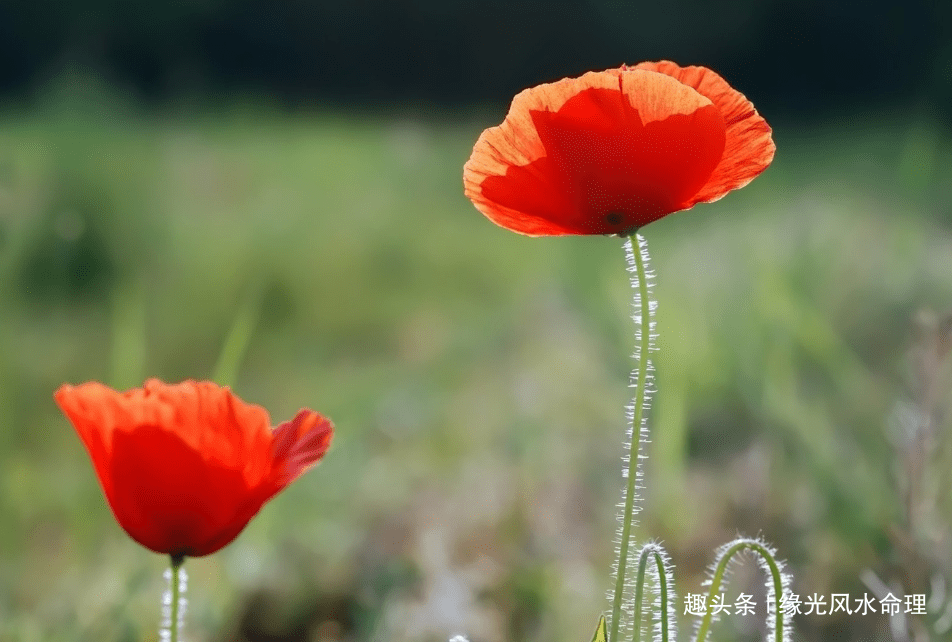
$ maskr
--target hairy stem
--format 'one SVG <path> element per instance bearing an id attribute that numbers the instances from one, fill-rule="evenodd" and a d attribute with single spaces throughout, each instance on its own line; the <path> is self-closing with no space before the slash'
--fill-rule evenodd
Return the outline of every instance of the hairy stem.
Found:
<path id="1" fill-rule="evenodd" d="M 637 282 L 637 290 L 635 296 L 636 320 L 640 333 L 632 430 L 628 454 L 628 472 L 622 521 L 622 528 L 612 609 L 610 642 L 620 642 L 618 636 L 625 589 L 625 580 L 632 526 L 637 475 L 639 461 L 642 418 L 645 406 L 645 393 L 648 368 L 648 355 L 650 344 L 650 304 L 645 263 L 642 253 L 643 237 L 635 234 L 626 241 L 626 249 L 633 258 Z M 634 631 L 640 630 L 640 612 L 635 611 Z"/>
<path id="2" fill-rule="evenodd" d="M 163 598 L 163 620 L 160 635 L 161 642 L 180 642 L 180 631 L 184 617 L 185 599 L 181 594 L 184 592 L 187 579 L 185 572 L 182 568 L 184 561 L 184 556 L 171 556 L 170 569 L 166 570 L 165 576 L 169 581 L 169 587 Z"/>
<path id="3" fill-rule="evenodd" d="M 768 575 L 767 582 L 769 598 L 773 598 L 773 619 L 768 619 L 768 625 L 772 627 L 772 636 L 775 642 L 784 642 L 789 639 L 789 626 L 785 626 L 782 602 L 789 578 L 782 573 L 782 563 L 777 560 L 772 549 L 761 540 L 741 538 L 722 547 L 715 563 L 713 574 L 710 580 L 710 588 L 706 602 L 705 614 L 695 636 L 695 642 L 705 642 L 713 619 L 713 605 L 715 596 L 719 593 L 729 564 L 734 556 L 743 551 L 748 550 L 758 554 Z"/>
<path id="4" fill-rule="evenodd" d="M 657 583 L 659 625 L 656 630 L 660 636 L 653 639 L 669 642 L 676 636 L 676 621 L 672 604 L 674 596 L 673 583 L 673 576 L 670 569 L 667 554 L 661 546 L 653 542 L 649 542 L 642 547 L 638 555 L 639 563 L 635 587 L 634 608 L 634 621 L 640 624 L 633 631 L 633 642 L 641 642 L 641 621 L 643 610 L 645 577 L 649 570 L 649 565 L 653 559 L 655 565 L 652 579 Z"/>

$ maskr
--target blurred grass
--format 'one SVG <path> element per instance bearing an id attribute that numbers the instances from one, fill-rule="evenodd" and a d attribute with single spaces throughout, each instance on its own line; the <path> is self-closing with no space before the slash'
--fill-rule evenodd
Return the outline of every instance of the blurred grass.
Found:
<path id="1" fill-rule="evenodd" d="M 476 642 L 587 640 L 605 601 L 620 478 L 619 449 L 633 338 L 621 241 L 602 238 L 526 239 L 492 226 L 462 196 L 461 169 L 480 130 L 500 119 L 334 114 L 285 115 L 240 105 L 205 117 L 149 116 L 118 105 L 104 111 L 81 103 L 74 109 L 0 113 L 0 619 L 0 640 L 155 640 L 163 560 L 132 543 L 113 521 L 80 442 L 51 400 L 60 383 L 96 379 L 127 388 L 152 375 L 171 381 L 236 370 L 235 391 L 270 410 L 276 424 L 308 405 L 334 418 L 338 434 L 327 460 L 268 505 L 233 545 L 208 559 L 190 560 L 190 640 L 442 640 L 464 631 Z M 660 347 L 646 507 L 639 535 L 663 538 L 678 568 L 678 593 L 697 592 L 714 547 L 740 531 L 765 535 L 790 562 L 799 593 L 862 592 L 858 572 L 892 564 L 888 530 L 901 514 L 888 429 L 894 406 L 905 394 L 904 361 L 916 312 L 952 308 L 952 147 L 948 131 L 927 118 L 883 115 L 820 124 L 774 123 L 779 153 L 773 167 L 742 191 L 646 228 L 658 281 Z M 879 619 L 823 617 L 796 621 L 803 640 L 870 639 Z M 218 357 L 228 336 L 233 356 Z"/>

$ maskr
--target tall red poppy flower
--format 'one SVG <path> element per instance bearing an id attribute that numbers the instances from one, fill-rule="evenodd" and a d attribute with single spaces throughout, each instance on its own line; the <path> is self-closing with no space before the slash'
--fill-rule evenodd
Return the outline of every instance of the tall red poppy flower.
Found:
<path id="1" fill-rule="evenodd" d="M 482 132 L 464 169 L 464 191 L 482 213 L 500 226 L 530 236 L 578 234 L 627 234 L 672 212 L 720 199 L 728 192 L 747 184 L 771 163 L 775 150 L 770 128 L 746 98 L 712 70 L 702 67 L 682 67 L 664 60 L 597 72 L 528 89 L 515 96 L 504 123 Z"/>
<path id="2" fill-rule="evenodd" d="M 232 541 L 267 501 L 321 459 L 331 443 L 333 428 L 330 421 L 316 412 L 303 408 L 293 419 L 271 430 L 268 412 L 259 406 L 245 403 L 225 387 L 209 382 L 186 381 L 172 386 L 151 378 L 140 388 L 121 393 L 94 381 L 77 386 L 64 385 L 55 392 L 55 400 L 74 426 L 87 449 L 108 502 L 119 524 L 135 541 L 156 552 L 176 557 L 209 555 Z"/>

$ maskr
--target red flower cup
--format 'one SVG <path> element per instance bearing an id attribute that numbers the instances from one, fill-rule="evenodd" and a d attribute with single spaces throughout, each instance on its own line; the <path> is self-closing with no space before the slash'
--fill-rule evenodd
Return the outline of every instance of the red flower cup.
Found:
<path id="1" fill-rule="evenodd" d="M 531 88 L 517 94 L 503 123 L 482 132 L 464 169 L 464 192 L 481 212 L 502 227 L 531 236 L 579 234 L 629 234 L 648 223 L 701 202 L 711 202 L 750 182 L 771 163 L 775 150 L 770 128 L 748 100 L 714 72 L 704 67 L 683 67 L 664 61 L 596 72 Z"/>
<path id="2" fill-rule="evenodd" d="M 95 381 L 77 386 L 63 385 L 55 394 L 56 402 L 75 427 L 89 453 L 107 500 L 119 524 L 133 539 L 150 550 L 177 558 L 210 555 L 231 542 L 266 502 L 321 459 L 331 443 L 333 428 L 330 421 L 317 413 L 303 408 L 293 419 L 272 430 L 266 409 L 240 401 L 230 390 L 209 382 L 186 381 L 172 386 L 150 378 L 142 388 L 120 393 Z"/>

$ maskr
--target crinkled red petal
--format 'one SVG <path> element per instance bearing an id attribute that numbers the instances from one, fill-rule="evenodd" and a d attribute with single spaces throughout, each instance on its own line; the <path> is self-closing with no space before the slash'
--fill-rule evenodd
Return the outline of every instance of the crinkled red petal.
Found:
<path id="1" fill-rule="evenodd" d="M 629 231 L 685 206 L 710 175 L 722 156 L 725 141 L 724 124 L 717 109 L 695 90 L 663 74 L 653 72 L 610 70 L 533 88 L 518 94 L 504 123 L 483 133 L 463 173 L 466 192 L 480 210 L 496 223 L 523 234 L 609 234 Z"/>
<path id="2" fill-rule="evenodd" d="M 333 435 L 333 424 L 325 417 L 308 409 L 301 409 L 293 419 L 276 427 L 273 436 L 272 451 L 275 491 L 279 491 L 321 460 L 330 446 Z"/>
<path id="3" fill-rule="evenodd" d="M 464 191 L 480 211 L 500 226 L 528 235 L 597 234 L 627 233 L 668 214 L 723 197 L 728 191 L 743 186 L 766 168 L 775 153 L 769 127 L 747 100 L 715 73 L 702 67 L 680 67 L 667 61 L 597 72 L 528 89 L 517 95 L 503 124 L 483 131 L 464 170 Z"/>
<path id="4" fill-rule="evenodd" d="M 90 454 L 108 502 L 119 524 L 134 540 L 156 552 L 173 555 L 201 556 L 213 553 L 234 539 L 266 501 L 323 457 L 331 441 L 332 427 L 327 419 L 307 409 L 272 433 L 265 409 L 241 401 L 230 390 L 209 382 L 187 381 L 173 386 L 151 379 L 142 388 L 120 393 L 96 382 L 62 387 L 54 394 L 57 402 L 75 427 Z"/>
<path id="5" fill-rule="evenodd" d="M 691 204 L 716 201 L 730 191 L 745 186 L 768 167 L 774 157 L 776 148 L 771 136 L 772 130 L 744 95 L 730 86 L 724 79 L 712 70 L 699 66 L 682 67 L 670 61 L 640 63 L 633 68 L 664 73 L 695 89 L 713 102 L 723 116 L 726 126 L 726 142 L 723 157 L 706 182 L 691 200 Z"/>

